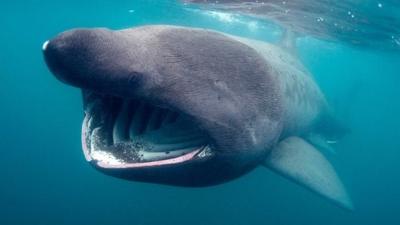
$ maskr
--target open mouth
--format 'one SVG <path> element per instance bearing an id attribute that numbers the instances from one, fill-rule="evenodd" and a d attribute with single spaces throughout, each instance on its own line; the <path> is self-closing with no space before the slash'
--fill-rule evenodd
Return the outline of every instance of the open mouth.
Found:
<path id="1" fill-rule="evenodd" d="M 195 158 L 203 158 L 212 155 L 207 136 L 194 122 L 184 115 L 170 110 L 152 105 L 140 100 L 134 99 L 126 99 L 113 96 L 96 94 L 88 91 L 83 91 L 85 116 L 82 127 L 82 143 L 85 156 L 88 161 L 93 161 L 99 166 L 105 168 L 130 168 L 147 167 L 167 165 L 183 163 L 191 160 Z"/>

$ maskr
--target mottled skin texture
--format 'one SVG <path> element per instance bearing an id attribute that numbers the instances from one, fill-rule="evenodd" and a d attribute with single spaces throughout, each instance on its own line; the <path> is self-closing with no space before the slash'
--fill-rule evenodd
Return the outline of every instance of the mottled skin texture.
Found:
<path id="1" fill-rule="evenodd" d="M 288 136 L 301 136 L 309 132 L 321 132 L 315 130 L 316 123 L 321 122 L 321 116 L 330 115 L 330 110 L 323 94 L 311 75 L 298 59 L 293 53 L 292 49 L 286 49 L 286 46 L 281 47 L 264 42 L 236 37 L 232 37 L 237 40 L 248 45 L 257 51 L 268 63 L 272 69 L 269 73 L 278 80 L 283 106 L 283 119 L 284 127 L 281 135 L 281 139 Z M 328 120 L 322 122 L 330 123 Z"/>
<path id="2" fill-rule="evenodd" d="M 226 35 L 214 31 L 168 26 L 147 26 L 138 28 L 115 31 L 104 29 L 78 29 L 65 32 L 50 41 L 44 53 L 48 65 L 57 78 L 71 85 L 100 93 L 128 98 L 137 98 L 159 106 L 165 107 L 189 116 L 210 138 L 213 149 L 216 153 L 212 159 L 159 168 L 141 169 L 105 170 L 106 173 L 128 179 L 188 186 L 199 186 L 220 183 L 244 174 L 259 164 L 280 139 L 290 134 L 299 134 L 310 129 L 318 116 L 324 103 L 323 97 L 315 83 L 298 61 L 283 50 L 269 44 Z"/>

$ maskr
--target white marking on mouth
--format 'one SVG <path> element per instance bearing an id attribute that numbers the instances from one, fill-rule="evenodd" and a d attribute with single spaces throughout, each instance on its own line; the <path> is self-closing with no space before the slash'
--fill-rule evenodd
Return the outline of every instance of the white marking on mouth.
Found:
<path id="1" fill-rule="evenodd" d="M 106 164 L 110 166 L 115 166 L 122 165 L 123 163 L 122 161 L 117 159 L 114 155 L 110 153 L 105 151 L 98 150 L 96 151 L 92 151 L 92 153 L 91 157 L 96 160 L 102 163 Z"/>
<path id="2" fill-rule="evenodd" d="M 46 50 L 49 43 L 49 40 L 48 40 L 44 42 L 42 46 L 42 50 L 45 51 Z"/>
<path id="3" fill-rule="evenodd" d="M 193 151 L 181 156 L 174 158 L 156 161 L 146 162 L 134 163 L 130 163 L 115 165 L 103 162 L 104 161 L 99 161 L 97 162 L 97 166 L 105 168 L 131 168 L 150 167 L 155 166 L 170 165 L 182 163 L 186 161 L 188 161 L 195 157 L 197 153 L 198 153 L 202 150 L 200 149 Z"/>

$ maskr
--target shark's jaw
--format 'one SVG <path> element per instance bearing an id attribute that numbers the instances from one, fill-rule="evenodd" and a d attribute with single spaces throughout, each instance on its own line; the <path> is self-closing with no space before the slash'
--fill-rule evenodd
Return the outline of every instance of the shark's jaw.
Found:
<path id="1" fill-rule="evenodd" d="M 149 168 L 176 165 L 187 163 L 193 160 L 208 158 L 214 154 L 211 149 L 207 135 L 191 120 L 183 114 L 150 104 L 142 100 L 117 97 L 109 95 L 104 95 L 85 90 L 83 92 L 85 117 L 82 126 L 82 142 L 83 150 L 86 160 L 103 169 L 122 169 Z"/>

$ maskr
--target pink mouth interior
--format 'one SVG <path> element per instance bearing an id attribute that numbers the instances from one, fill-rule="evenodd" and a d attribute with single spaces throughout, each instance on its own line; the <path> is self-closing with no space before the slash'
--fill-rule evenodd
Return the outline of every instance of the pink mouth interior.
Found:
<path id="1" fill-rule="evenodd" d="M 104 168 L 137 168 L 161 166 L 183 163 L 191 160 L 205 150 L 207 143 L 207 139 L 195 124 L 194 124 L 184 116 L 170 111 L 166 109 L 161 109 L 136 100 L 122 99 L 115 97 L 104 97 L 93 94 L 85 106 L 85 115 L 82 127 L 82 143 L 85 159 L 89 162 L 95 163 L 96 166 Z"/>
<path id="2" fill-rule="evenodd" d="M 99 162 L 96 164 L 100 167 L 107 168 L 135 168 L 148 167 L 159 166 L 177 164 L 185 162 L 191 160 L 196 154 L 200 152 L 200 149 L 175 158 L 174 158 L 156 161 L 146 162 L 132 163 L 128 163 L 120 165 L 110 165 L 105 163 Z"/>

